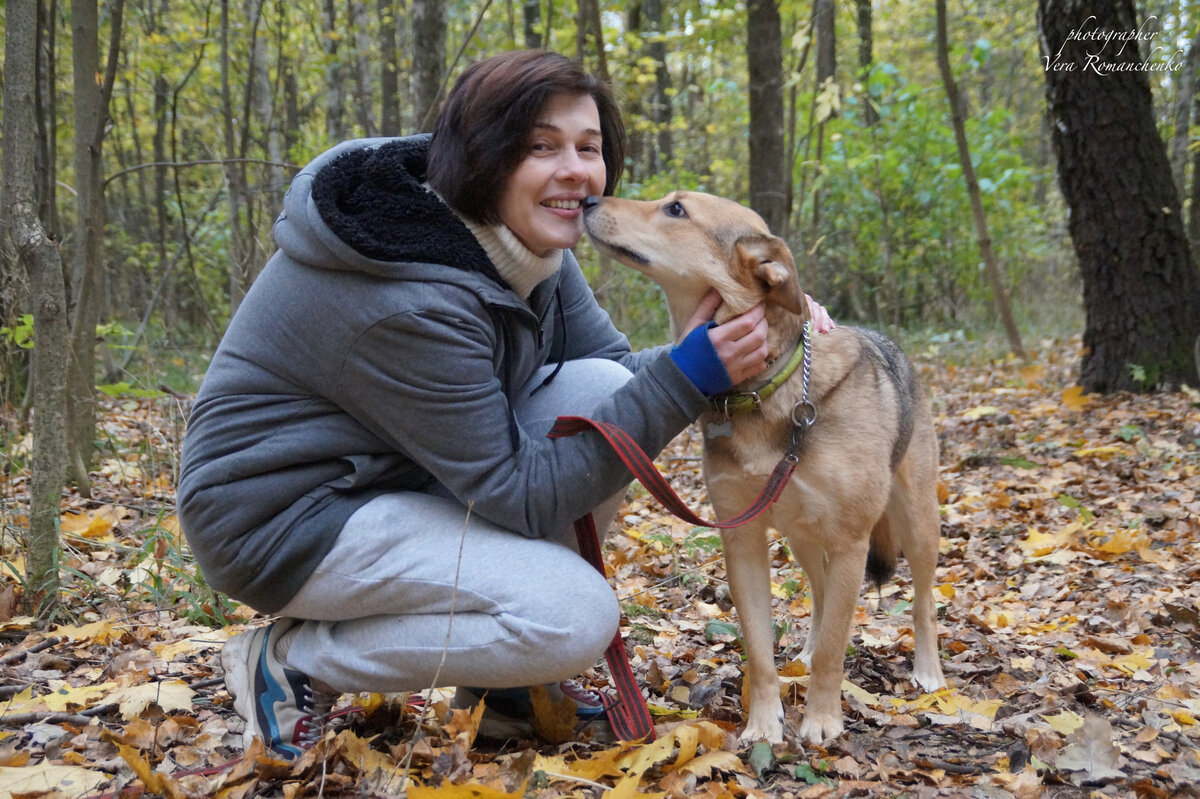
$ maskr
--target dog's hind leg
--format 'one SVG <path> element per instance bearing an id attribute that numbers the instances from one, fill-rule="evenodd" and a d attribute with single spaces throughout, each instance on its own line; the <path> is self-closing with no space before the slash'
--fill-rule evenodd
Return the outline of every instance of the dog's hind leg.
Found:
<path id="1" fill-rule="evenodd" d="M 914 646 L 913 681 L 926 691 L 932 692 L 946 685 L 940 664 L 933 590 L 939 553 L 940 518 L 935 490 L 936 475 L 923 474 L 920 479 L 912 480 L 912 471 L 901 468 L 886 511 L 899 535 L 904 556 L 908 560 L 912 576 Z"/>
<path id="2" fill-rule="evenodd" d="M 765 522 L 755 521 L 743 526 L 721 532 L 731 593 L 739 617 L 746 660 L 742 694 L 744 706 L 748 704 L 747 723 L 740 740 L 748 742 L 764 739 L 772 743 L 783 743 L 783 710 L 774 658 L 775 642 L 771 604 L 769 547 Z"/>

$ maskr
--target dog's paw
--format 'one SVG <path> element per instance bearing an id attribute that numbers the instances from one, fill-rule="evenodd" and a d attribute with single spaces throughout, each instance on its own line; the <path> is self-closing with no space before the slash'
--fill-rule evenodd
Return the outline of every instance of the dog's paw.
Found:
<path id="1" fill-rule="evenodd" d="M 839 736 L 844 730 L 843 722 L 840 715 L 819 715 L 806 711 L 799 732 L 799 737 L 804 741 L 815 744 Z"/>
<path id="2" fill-rule="evenodd" d="M 913 671 L 912 680 L 927 693 L 932 693 L 943 688 L 947 685 L 939 665 L 936 663 L 931 667 L 926 667 L 916 666 Z"/>
<path id="3" fill-rule="evenodd" d="M 780 744 L 784 743 L 783 718 L 781 717 L 764 721 L 751 718 L 748 722 L 746 728 L 739 736 L 739 744 L 746 746 L 765 740 L 771 744 Z"/>
<path id="4" fill-rule="evenodd" d="M 760 713 L 756 714 L 751 709 L 749 719 L 746 719 L 746 728 L 738 737 L 738 743 L 747 746 L 751 744 L 756 744 L 761 740 L 767 741 L 768 744 L 784 744 L 784 708 L 780 707 L 777 714 Z"/>

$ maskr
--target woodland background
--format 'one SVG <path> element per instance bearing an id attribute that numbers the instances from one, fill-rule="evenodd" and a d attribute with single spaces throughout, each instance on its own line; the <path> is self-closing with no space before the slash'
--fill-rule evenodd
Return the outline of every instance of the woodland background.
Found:
<path id="1" fill-rule="evenodd" d="M 428 0 L 9 0 L 0 15 L 5 40 L 0 275 L 0 373 L 3 681 L 0 742 L 0 775 L 32 752 L 37 767 L 100 763 L 105 778 L 163 793 L 185 789 L 150 772 L 216 764 L 231 751 L 218 727 L 231 719 L 209 665 L 214 645 L 252 614 L 210 591 L 192 566 L 171 514 L 179 441 L 189 399 L 230 316 L 272 249 L 270 230 L 291 176 L 313 156 L 344 138 L 425 131 L 449 82 L 472 60 L 511 47 L 544 46 L 576 57 L 614 83 L 632 140 L 622 195 L 651 199 L 677 187 L 708 190 L 751 204 L 794 249 L 804 286 L 842 322 L 884 328 L 907 345 L 932 387 L 943 445 L 945 610 L 961 703 L 938 706 L 977 732 L 926 732 L 914 706 L 887 713 L 859 694 L 847 701 L 862 721 L 840 751 L 684 771 L 692 755 L 730 748 L 712 729 L 702 746 L 629 767 L 627 749 L 594 766 L 503 761 L 471 749 L 468 720 L 442 726 L 393 708 L 391 764 L 413 761 L 417 729 L 447 740 L 420 753 L 421 781 L 445 787 L 473 778 L 509 791 L 564 770 L 594 786 L 647 781 L 678 792 L 681 772 L 712 795 L 748 795 L 771 774 L 799 784 L 945 787 L 995 768 L 1004 790 L 1054 784 L 1177 792 L 1200 774 L 1192 732 L 1197 608 L 1189 557 L 1196 553 L 1200 422 L 1196 405 L 1200 285 L 1193 243 L 1200 243 L 1199 3 L 1054 0 L 1017 4 L 876 1 Z M 632 494 L 625 533 L 608 550 L 627 608 L 649 649 L 634 657 L 639 676 L 677 721 L 693 713 L 732 730 L 738 713 L 729 691 L 737 642 L 717 575 L 687 576 L 709 566 L 712 538 L 674 525 Z M 667 338 L 660 292 L 639 276 L 599 258 L 582 242 L 579 255 L 598 298 L 638 346 Z M 905 631 L 868 628 L 850 679 L 896 694 Z M 225 785 L 245 793 L 282 782 L 309 791 L 312 779 L 257 762 Z M 693 452 L 684 440 L 661 464 L 702 499 Z M 353 775 L 346 742 L 321 751 L 321 764 L 363 790 L 384 790 Z M 120 705 L 110 684 L 158 679 L 159 702 Z M 780 576 L 777 603 L 802 619 L 803 574 Z M 1029 726 L 984 726 L 976 717 L 1004 706 Z M 202 698 L 167 702 L 161 688 L 178 677 Z M 1088 29 L 1141 34 L 1131 42 L 1072 39 Z M 1078 68 L 1092 52 L 1114 70 L 1101 76 Z M 1072 768 L 1083 747 L 1110 771 Z M 1103 587 L 1130 584 L 1128 602 L 1114 607 Z M 208 735 L 204 757 L 172 749 Z M 1158 595 L 1136 575 L 1150 567 L 1158 577 Z M 978 585 L 954 597 L 953 583 L 968 577 Z"/>

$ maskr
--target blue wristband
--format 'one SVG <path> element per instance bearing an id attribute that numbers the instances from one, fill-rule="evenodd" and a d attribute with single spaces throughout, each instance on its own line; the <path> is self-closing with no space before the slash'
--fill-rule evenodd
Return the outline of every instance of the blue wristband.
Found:
<path id="1" fill-rule="evenodd" d="M 716 326 L 716 322 L 709 322 L 707 326 L 696 327 L 675 347 L 670 351 L 670 357 L 702 394 L 710 397 L 728 390 L 732 387 L 732 380 L 714 347 L 708 333 L 709 329 Z"/>

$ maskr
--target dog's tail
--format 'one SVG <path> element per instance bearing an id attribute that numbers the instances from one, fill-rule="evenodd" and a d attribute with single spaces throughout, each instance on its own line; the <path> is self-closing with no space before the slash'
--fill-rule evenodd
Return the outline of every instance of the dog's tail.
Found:
<path id="1" fill-rule="evenodd" d="M 882 587 L 893 575 L 897 566 L 899 554 L 899 547 L 893 535 L 888 517 L 884 514 L 876 523 L 871 532 L 870 543 L 866 567 L 866 575 L 877 588 Z"/>

